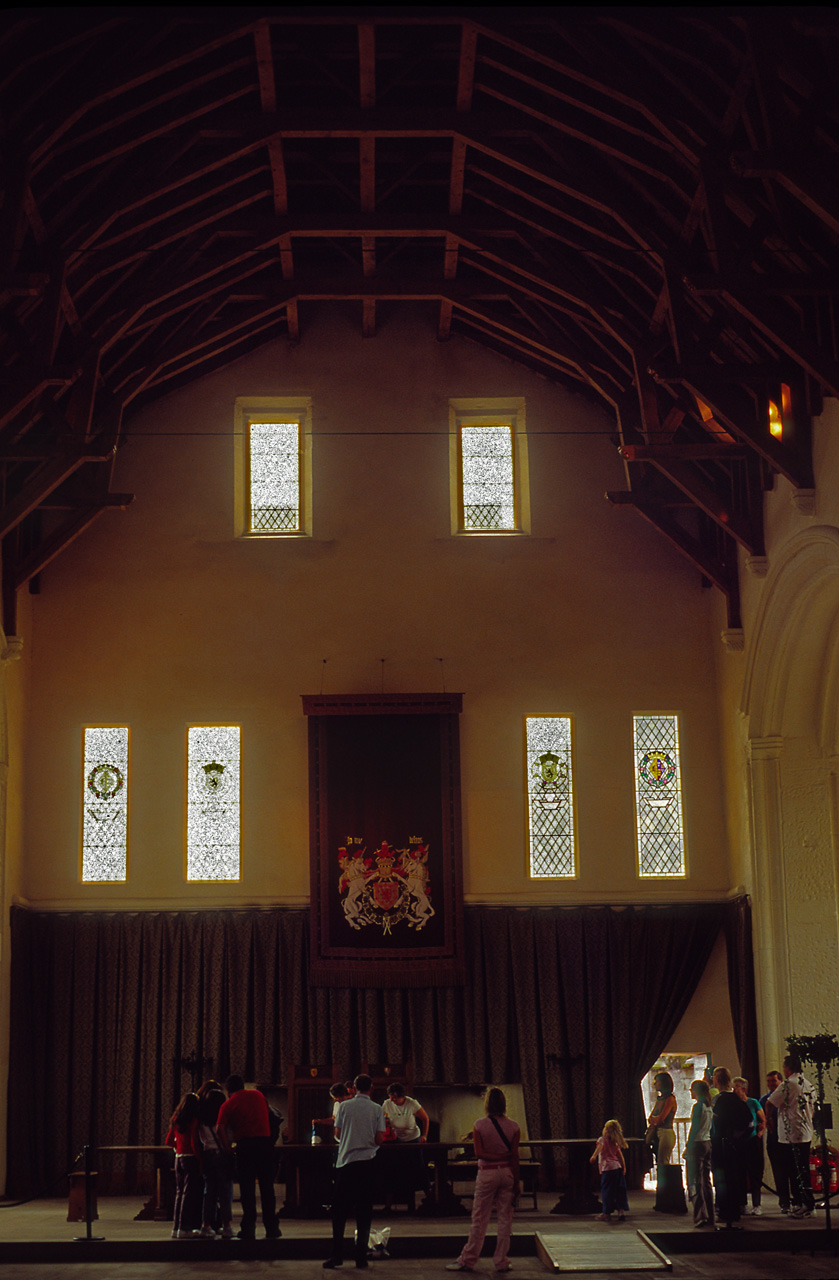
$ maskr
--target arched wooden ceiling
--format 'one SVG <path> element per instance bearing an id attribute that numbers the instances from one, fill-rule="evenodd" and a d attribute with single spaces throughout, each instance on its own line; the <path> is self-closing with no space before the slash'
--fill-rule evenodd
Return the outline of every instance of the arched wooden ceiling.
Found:
<path id="1" fill-rule="evenodd" d="M 0 41 L 3 205 L 0 214 L 0 446 L 4 624 L 13 633 L 15 594 L 102 511 L 131 501 L 108 484 L 124 419 L 133 409 L 276 338 L 305 343 L 307 311 L 315 301 L 351 302 L 363 334 L 374 339 L 379 308 L 422 303 L 436 315 L 439 340 L 461 333 L 609 407 L 625 461 L 627 490 L 608 495 L 652 521 L 728 599 L 730 626 L 739 626 L 737 548 L 759 563 L 763 554 L 762 492 L 780 474 L 808 501 L 812 487 L 810 424 L 824 394 L 839 395 L 836 325 L 839 125 L 835 86 L 839 57 L 836 20 L 828 9 L 402 8 L 232 8 L 8 10 Z M 769 432 L 770 400 L 784 417 L 780 440 Z"/>

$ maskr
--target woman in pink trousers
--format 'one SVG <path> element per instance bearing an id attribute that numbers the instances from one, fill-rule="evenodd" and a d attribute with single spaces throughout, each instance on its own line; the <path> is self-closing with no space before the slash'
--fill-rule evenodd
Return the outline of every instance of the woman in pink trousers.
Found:
<path id="1" fill-rule="evenodd" d="M 517 1124 L 506 1116 L 506 1098 L 501 1088 L 493 1087 L 487 1090 L 485 1101 L 486 1116 L 476 1121 L 473 1130 L 474 1147 L 478 1165 L 473 1203 L 471 1231 L 468 1240 L 457 1261 L 447 1265 L 448 1271 L 472 1271 L 481 1253 L 493 1206 L 497 1215 L 497 1240 L 493 1261 L 497 1272 L 510 1270 L 508 1255 L 512 1224 L 514 1203 L 519 1193 L 519 1152 L 520 1130 Z"/>

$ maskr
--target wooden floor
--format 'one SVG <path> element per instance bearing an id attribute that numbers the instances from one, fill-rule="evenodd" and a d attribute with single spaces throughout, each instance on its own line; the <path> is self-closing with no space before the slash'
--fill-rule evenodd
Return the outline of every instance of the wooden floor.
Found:
<path id="1" fill-rule="evenodd" d="M 330 1252 L 329 1224 L 325 1221 L 282 1220 L 283 1237 L 278 1241 L 257 1240 L 255 1248 L 235 1242 L 172 1241 L 170 1223 L 133 1221 L 140 1204 L 132 1198 L 100 1198 L 98 1219 L 90 1229 L 102 1242 L 76 1241 L 73 1237 L 86 1235 L 85 1224 L 68 1223 L 66 1200 L 42 1200 L 22 1207 L 0 1207 L 0 1275 L 3 1280 L 217 1280 L 292 1280 L 312 1280 L 325 1275 L 321 1264 Z M 717 1233 L 695 1230 L 689 1217 L 667 1217 L 653 1212 L 653 1193 L 632 1193 L 630 1199 L 631 1212 L 624 1225 L 524 1210 L 516 1216 L 511 1257 L 513 1275 L 523 1279 L 551 1274 L 536 1249 L 536 1234 L 566 1237 L 570 1247 L 602 1242 L 604 1262 L 609 1254 L 609 1271 L 586 1270 L 586 1276 L 619 1280 L 644 1274 L 630 1257 L 629 1243 L 641 1227 L 672 1260 L 672 1276 L 685 1280 L 835 1280 L 839 1273 L 836 1244 L 827 1249 L 823 1213 L 801 1223 L 781 1215 L 771 1198 L 762 1217 L 744 1219 L 743 1232 Z M 390 1228 L 389 1257 L 371 1260 L 369 1272 L 394 1280 L 443 1280 L 446 1263 L 456 1258 L 467 1236 L 468 1217 L 439 1219 L 396 1213 L 374 1218 L 374 1228 Z M 493 1275 L 490 1229 L 489 1252 L 480 1261 L 474 1274 Z M 626 1247 L 626 1269 L 615 1270 L 622 1246 Z M 344 1273 L 354 1273 L 355 1267 L 345 1263 Z"/>

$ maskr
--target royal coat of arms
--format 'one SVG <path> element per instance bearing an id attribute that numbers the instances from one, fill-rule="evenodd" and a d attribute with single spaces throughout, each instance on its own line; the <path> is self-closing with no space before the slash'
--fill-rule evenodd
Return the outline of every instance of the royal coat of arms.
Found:
<path id="1" fill-rule="evenodd" d="M 354 853 L 342 846 L 338 857 L 340 872 L 338 886 L 345 918 L 351 928 L 358 930 L 371 925 L 380 927 L 384 935 L 390 934 L 395 926 L 401 923 L 420 931 L 436 913 L 431 903 L 427 866 L 430 849 L 422 843 L 413 848 L 396 849 L 384 840 L 369 858 L 363 848 Z"/>

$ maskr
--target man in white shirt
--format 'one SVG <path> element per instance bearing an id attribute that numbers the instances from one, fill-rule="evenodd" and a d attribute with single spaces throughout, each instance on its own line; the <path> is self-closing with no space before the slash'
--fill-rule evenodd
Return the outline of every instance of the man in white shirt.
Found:
<path id="1" fill-rule="evenodd" d="M 768 1101 L 777 1108 L 777 1137 L 787 1160 L 792 1206 L 791 1217 L 809 1217 L 814 1207 L 814 1199 L 810 1187 L 809 1159 L 813 1130 L 814 1087 L 802 1074 L 800 1061 L 791 1055 L 783 1060 L 784 1082 L 769 1095 Z"/>
<path id="2" fill-rule="evenodd" d="M 338 1145 L 332 1212 L 332 1254 L 323 1265 L 325 1269 L 335 1269 L 343 1265 L 344 1230 L 350 1211 L 354 1209 L 356 1221 L 356 1268 L 368 1268 L 367 1254 L 373 1204 L 375 1167 L 374 1159 L 384 1139 L 386 1125 L 382 1108 L 371 1100 L 372 1081 L 369 1075 L 363 1074 L 355 1078 L 356 1095 L 340 1104 L 335 1122 L 334 1132 Z"/>

